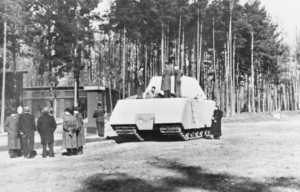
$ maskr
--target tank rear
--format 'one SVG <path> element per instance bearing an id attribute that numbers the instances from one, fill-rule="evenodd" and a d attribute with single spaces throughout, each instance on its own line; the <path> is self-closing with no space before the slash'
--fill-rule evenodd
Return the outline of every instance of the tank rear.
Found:
<path id="1" fill-rule="evenodd" d="M 210 127 L 215 103 L 213 101 L 192 99 L 188 98 L 171 98 L 167 99 L 148 99 L 126 100 L 119 100 L 110 119 L 110 124 L 119 136 L 132 136 L 141 141 L 145 139 L 143 137 L 153 133 L 164 135 L 171 135 L 178 136 L 185 140 L 191 139 L 194 133 L 193 137 L 202 136 L 204 131 Z"/>

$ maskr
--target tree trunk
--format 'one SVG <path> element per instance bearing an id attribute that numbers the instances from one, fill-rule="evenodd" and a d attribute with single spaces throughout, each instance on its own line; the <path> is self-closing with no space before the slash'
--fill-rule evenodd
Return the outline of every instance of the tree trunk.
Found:
<path id="1" fill-rule="evenodd" d="M 164 25 L 162 20 L 161 27 L 161 31 L 162 29 L 161 34 L 161 73 L 163 73 L 164 63 L 164 29 L 163 25 Z"/>
<path id="2" fill-rule="evenodd" d="M 255 113 L 255 101 L 254 98 L 255 100 L 254 96 L 255 98 L 254 89 L 254 60 L 253 62 L 254 54 L 253 50 L 254 48 L 254 34 L 255 33 L 251 32 L 251 91 L 252 95 L 251 95 L 252 97 L 251 98 L 252 112 Z"/>
<path id="3" fill-rule="evenodd" d="M 6 17 L 4 17 L 4 21 L 3 42 L 3 68 L 2 72 L 3 77 L 2 82 L 2 89 L 1 106 L 1 124 L 0 131 L 1 133 L 4 132 L 4 128 L 5 112 L 5 94 L 6 76 L 6 53 L 7 33 L 7 21 Z M 6 10 L 6 6 L 4 3 L 4 13 Z"/>
<path id="4" fill-rule="evenodd" d="M 182 69 L 182 63 L 180 62 L 181 48 L 181 13 L 180 11 L 179 21 L 179 25 L 178 40 L 178 45 L 177 43 L 178 50 L 177 55 L 178 53 L 177 58 L 177 63 L 178 61 L 177 66 L 180 68 L 178 69 Z"/>
<path id="5" fill-rule="evenodd" d="M 125 99 L 126 83 L 125 85 L 126 71 L 126 29 L 124 25 L 123 34 L 123 55 L 122 59 L 123 63 L 122 70 L 123 71 L 122 74 L 122 85 L 123 99 Z"/>

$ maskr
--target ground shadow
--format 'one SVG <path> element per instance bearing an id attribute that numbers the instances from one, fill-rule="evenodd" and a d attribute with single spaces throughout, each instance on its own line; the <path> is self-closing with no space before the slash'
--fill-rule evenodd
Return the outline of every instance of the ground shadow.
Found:
<path id="1" fill-rule="evenodd" d="M 213 174 L 208 171 L 199 167 L 188 166 L 173 162 L 162 159 L 157 158 L 147 162 L 152 165 L 152 166 L 177 172 L 181 176 L 171 177 L 165 177 L 157 178 L 157 181 L 149 181 L 134 177 L 124 173 L 104 174 L 97 174 L 87 178 L 82 183 L 82 187 L 75 192 L 85 191 L 84 192 L 102 191 L 117 192 L 167 192 L 180 191 L 180 189 L 193 189 L 194 191 L 198 191 L 229 192 L 271 192 L 274 187 L 280 187 L 282 191 L 291 189 L 300 191 L 300 184 L 298 184 L 295 178 L 269 178 L 264 181 L 255 181 L 249 178 L 236 176 L 225 174 Z"/>

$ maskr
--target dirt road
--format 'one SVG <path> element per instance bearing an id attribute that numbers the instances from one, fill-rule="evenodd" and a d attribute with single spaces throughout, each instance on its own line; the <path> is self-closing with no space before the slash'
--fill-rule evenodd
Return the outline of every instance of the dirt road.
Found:
<path id="1" fill-rule="evenodd" d="M 57 151 L 56 157 L 52 159 L 42 159 L 40 155 L 34 159 L 9 159 L 7 152 L 0 152 L 1 163 L 0 168 L 0 191 L 26 191 L 30 192 L 37 191 L 82 191 L 86 192 L 93 191 L 124 192 L 129 191 L 148 192 L 159 191 L 163 192 L 174 191 L 190 191 L 194 192 L 203 191 L 215 192 L 272 191 L 300 191 L 300 122 L 270 122 L 266 123 L 246 123 L 224 124 L 222 140 L 207 140 L 203 139 L 184 142 L 151 142 L 118 144 L 103 147 L 98 144 L 86 145 L 85 155 L 68 157 L 61 156 L 61 151 Z"/>

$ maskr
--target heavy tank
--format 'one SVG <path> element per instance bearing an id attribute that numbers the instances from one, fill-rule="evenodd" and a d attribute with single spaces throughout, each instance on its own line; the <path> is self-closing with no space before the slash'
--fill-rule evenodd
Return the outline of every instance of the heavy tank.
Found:
<path id="1" fill-rule="evenodd" d="M 162 77 L 153 77 L 143 95 L 143 99 L 126 99 L 118 101 L 115 107 L 109 122 L 112 127 L 120 137 L 133 137 L 140 141 L 141 141 L 154 135 L 156 136 L 161 135 L 175 136 L 183 140 L 187 140 L 205 137 L 209 132 L 211 125 L 211 120 L 214 112 L 215 102 L 207 99 L 203 91 L 199 85 L 196 79 L 189 77 L 183 76 L 181 80 L 182 98 L 163 98 L 145 99 L 146 93 L 148 90 L 149 92 L 154 85 L 158 93 L 160 90 Z M 171 82 L 172 88 L 171 92 L 174 96 L 174 76 L 171 76 Z"/>

